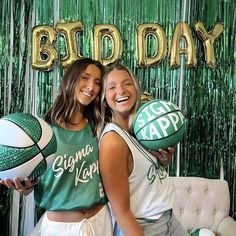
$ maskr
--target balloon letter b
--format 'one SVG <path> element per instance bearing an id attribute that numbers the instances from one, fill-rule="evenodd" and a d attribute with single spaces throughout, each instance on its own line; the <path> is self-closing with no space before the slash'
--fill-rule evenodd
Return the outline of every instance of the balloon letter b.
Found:
<path id="1" fill-rule="evenodd" d="M 53 28 L 53 27 L 46 25 L 41 25 L 43 26 L 38 26 L 34 27 L 32 34 L 32 66 L 34 69 L 43 70 L 48 70 L 52 69 L 52 67 L 55 61 L 58 57 L 58 54 L 54 47 L 52 46 L 56 38 L 56 32 Z"/>

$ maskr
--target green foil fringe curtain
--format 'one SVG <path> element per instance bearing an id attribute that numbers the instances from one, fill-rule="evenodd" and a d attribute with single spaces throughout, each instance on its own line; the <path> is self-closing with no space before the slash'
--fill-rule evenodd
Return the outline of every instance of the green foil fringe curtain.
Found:
<path id="1" fill-rule="evenodd" d="M 191 176 L 200 176 L 210 178 L 218 178 L 222 177 L 228 181 L 230 189 L 231 203 L 231 214 L 236 220 L 236 134 L 235 130 L 236 118 L 236 27 L 236 0 L 145 0 L 8 0 L 0 0 L 0 117 L 15 112 L 29 112 L 34 114 L 43 115 L 51 105 L 57 93 L 58 85 L 64 72 L 59 60 L 50 72 L 32 70 L 31 64 L 32 40 L 32 28 L 37 25 L 49 25 L 54 26 L 59 21 L 82 21 L 84 28 L 81 38 L 81 52 L 84 57 L 91 57 L 91 34 L 93 27 L 97 24 L 113 24 L 118 28 L 122 36 L 123 50 L 121 62 L 129 67 L 136 75 L 140 82 L 143 91 L 149 92 L 156 98 L 167 99 L 180 106 L 188 122 L 186 134 L 180 144 L 180 161 L 177 167 L 176 155 L 169 168 L 170 175 Z M 168 57 L 157 67 L 138 67 L 136 57 L 136 46 L 135 41 L 137 24 L 158 23 L 165 31 L 168 42 Z M 170 43 L 175 25 L 181 21 L 185 21 L 191 28 L 197 51 L 197 69 L 186 68 L 183 56 L 181 66 L 177 69 L 170 69 Z M 223 33 L 215 42 L 214 47 L 216 59 L 216 68 L 210 69 L 206 65 L 202 43 L 194 31 L 194 26 L 199 20 L 203 23 L 207 31 L 211 30 L 217 22 L 222 22 L 224 29 Z M 0 185 L 0 235 L 9 235 L 10 206 L 12 205 L 12 192 Z M 63 39 L 59 39 L 58 48 L 61 55 L 65 54 L 63 43 Z M 150 39 L 148 49 L 151 56 L 153 52 L 153 43 Z M 19 225 L 19 235 L 23 235 L 21 231 Z M 22 206 L 20 200 L 20 211 Z"/>

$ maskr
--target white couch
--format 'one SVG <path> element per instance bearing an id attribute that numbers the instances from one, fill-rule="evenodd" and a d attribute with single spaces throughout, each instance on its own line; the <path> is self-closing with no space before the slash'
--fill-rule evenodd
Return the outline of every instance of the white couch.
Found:
<path id="1" fill-rule="evenodd" d="M 233 218 L 229 216 L 230 202 L 230 198 L 228 185 L 227 181 L 218 179 L 209 179 L 198 177 L 171 177 L 174 183 L 176 191 L 176 199 L 174 207 L 174 211 L 177 216 L 181 222 L 188 232 L 198 228 L 205 228 L 209 229 L 214 232 L 216 236 L 236 236 L 236 222 Z"/>

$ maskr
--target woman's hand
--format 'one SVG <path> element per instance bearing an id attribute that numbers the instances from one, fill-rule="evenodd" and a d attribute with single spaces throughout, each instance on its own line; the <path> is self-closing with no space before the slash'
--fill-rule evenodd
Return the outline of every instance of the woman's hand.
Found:
<path id="1" fill-rule="evenodd" d="M 170 146 L 167 150 L 161 149 L 158 151 L 149 150 L 149 152 L 153 154 L 164 167 L 168 166 L 172 160 L 173 152 L 174 154 L 175 149 L 171 147 Z"/>
<path id="2" fill-rule="evenodd" d="M 4 185 L 9 188 L 15 190 L 16 190 L 20 193 L 24 195 L 28 195 L 33 189 L 34 186 L 39 183 L 39 178 L 34 179 L 36 180 L 31 181 L 27 178 L 25 178 L 22 182 L 19 177 L 17 177 L 12 180 L 8 179 L 2 179 L 0 180 L 0 184 Z"/>

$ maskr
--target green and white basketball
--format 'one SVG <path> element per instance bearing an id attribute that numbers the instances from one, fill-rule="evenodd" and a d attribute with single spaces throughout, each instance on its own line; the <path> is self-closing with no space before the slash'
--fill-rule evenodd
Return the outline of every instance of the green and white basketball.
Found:
<path id="1" fill-rule="evenodd" d="M 211 230 L 204 228 L 199 228 L 190 233 L 190 236 L 215 236 L 215 235 Z"/>
<path id="2" fill-rule="evenodd" d="M 27 113 L 12 113 L 0 119 L 0 179 L 6 178 L 11 179 L 18 177 L 22 180 L 27 177 L 32 180 L 42 175 L 51 164 L 54 159 L 57 146 L 56 139 L 50 126 L 42 119 Z"/>
<path id="3" fill-rule="evenodd" d="M 159 99 L 155 99 L 145 103 L 141 105 L 136 114 L 133 125 L 133 132 L 137 140 L 145 147 L 149 149 L 157 151 L 160 149 L 165 149 L 176 146 L 181 140 L 185 132 L 186 125 L 186 121 L 182 113 L 178 107 L 174 104 L 169 101 Z"/>

